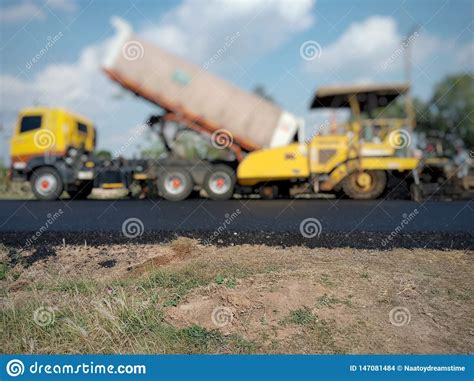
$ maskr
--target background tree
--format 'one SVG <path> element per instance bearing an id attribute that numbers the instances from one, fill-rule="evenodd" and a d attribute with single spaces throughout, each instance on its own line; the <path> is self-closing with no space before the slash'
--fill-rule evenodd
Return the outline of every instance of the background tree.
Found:
<path id="1" fill-rule="evenodd" d="M 454 134 L 464 141 L 467 147 L 474 147 L 474 76 L 471 74 L 463 74 L 459 75 L 448 76 L 435 87 L 430 104 L 430 109 L 432 113 L 431 128 L 447 133 Z"/>
<path id="2" fill-rule="evenodd" d="M 112 153 L 110 151 L 106 150 L 99 150 L 98 152 L 97 150 L 96 156 L 98 159 L 105 160 L 111 160 L 112 158 Z"/>
<path id="3" fill-rule="evenodd" d="M 474 148 L 474 76 L 471 74 L 450 75 L 444 79 L 435 86 L 432 97 L 426 103 L 419 99 L 415 98 L 413 102 L 416 115 L 416 132 L 424 132 L 427 136 L 440 137 L 454 144 L 454 140 L 461 139 L 467 148 Z M 405 107 L 404 102 L 401 98 L 376 114 L 380 117 L 388 117 L 399 118 L 405 116 Z"/>

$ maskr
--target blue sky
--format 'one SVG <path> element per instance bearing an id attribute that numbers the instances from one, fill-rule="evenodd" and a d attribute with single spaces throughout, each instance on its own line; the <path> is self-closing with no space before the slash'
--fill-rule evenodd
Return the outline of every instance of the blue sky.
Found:
<path id="1" fill-rule="evenodd" d="M 0 95 L 0 119 L 3 129 L 1 149 L 3 158 L 8 157 L 8 146 L 5 142 L 13 126 L 15 116 L 20 108 L 36 104 L 63 106 L 92 118 L 99 128 L 99 147 L 114 150 L 129 139 L 130 132 L 154 111 L 156 107 L 127 94 L 103 75 L 100 69 L 104 52 L 114 32 L 109 20 L 113 16 L 120 16 L 129 22 L 137 32 L 146 38 L 202 66 L 224 44 L 227 38 L 238 33 L 238 38 L 209 69 L 245 89 L 251 89 L 257 84 L 262 84 L 283 108 L 305 118 L 309 130 L 326 118 L 328 113 L 309 114 L 307 109 L 313 90 L 320 86 L 350 82 L 399 81 L 404 80 L 403 57 L 406 50 L 400 41 L 414 26 L 418 28 L 410 43 L 413 54 L 412 63 L 413 91 L 416 96 L 427 99 L 436 83 L 447 74 L 472 71 L 474 60 L 474 0 L 379 1 L 371 0 L 352 1 L 344 0 L 236 0 L 232 1 L 196 0 L 169 1 L 133 0 L 51 0 L 47 1 L 21 0 L 2 0 L 0 10 Z M 316 55 L 306 60 L 300 51 L 305 43 L 316 48 Z M 54 43 L 44 54 L 40 54 L 49 41 Z M 131 147 L 129 157 L 137 148 Z M 39 54 L 41 58 L 31 62 Z"/>

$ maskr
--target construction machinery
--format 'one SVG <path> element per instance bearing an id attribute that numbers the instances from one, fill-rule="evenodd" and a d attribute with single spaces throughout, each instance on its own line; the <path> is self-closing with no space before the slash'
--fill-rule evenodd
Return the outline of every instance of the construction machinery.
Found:
<path id="1" fill-rule="evenodd" d="M 284 147 L 262 150 L 248 154 L 238 167 L 237 176 L 239 184 L 250 186 L 274 185 L 280 187 L 297 186 L 310 193 L 343 191 L 348 197 L 355 199 L 371 199 L 379 197 L 386 189 L 388 173 L 393 173 L 399 177 L 412 177 L 413 171 L 419 166 L 419 159 L 410 148 L 410 136 L 404 127 L 407 119 L 380 119 L 372 115 L 375 110 L 385 106 L 407 91 L 406 84 L 330 87 L 318 89 L 310 106 L 311 109 L 324 108 L 347 108 L 351 110 L 350 121 L 344 124 L 341 135 L 316 135 L 308 142 L 294 143 Z M 362 119 L 362 112 L 370 116 Z"/>
<path id="2" fill-rule="evenodd" d="M 409 172 L 418 166 L 418 160 L 400 152 L 390 141 L 401 138 L 392 130 L 400 129 L 404 121 L 390 121 L 390 126 L 384 126 L 386 135 L 382 142 L 363 141 L 361 133 L 369 120 L 362 120 L 360 114 L 362 110 L 371 110 L 376 106 L 383 106 L 407 90 L 406 86 L 382 86 L 378 88 L 350 89 L 320 89 L 311 107 L 350 107 L 353 115 L 349 130 L 342 136 L 316 136 L 307 143 L 304 139 L 304 122 L 292 114 L 257 96 L 243 91 L 210 73 L 205 68 L 194 65 L 144 40 L 135 34 L 127 23 L 119 19 L 114 19 L 117 35 L 105 61 L 104 70 L 110 78 L 126 89 L 160 107 L 164 112 L 155 118 L 163 130 L 169 122 L 174 122 L 201 133 L 213 136 L 221 132 L 227 139 L 226 148 L 234 153 L 234 160 L 190 162 L 169 157 L 149 167 L 148 176 L 155 182 L 162 196 L 171 200 L 180 200 L 186 198 L 196 186 L 204 190 L 211 199 L 228 199 L 236 192 L 243 195 L 258 193 L 266 197 L 290 194 L 295 188 L 302 192 L 327 192 L 342 188 L 347 195 L 353 198 L 376 198 L 385 190 L 387 171 Z M 379 124 L 389 122 L 377 120 Z"/>
<path id="3" fill-rule="evenodd" d="M 93 187 L 129 189 L 132 184 L 137 184 L 144 193 L 155 190 L 166 199 L 176 201 L 186 199 L 195 189 L 204 192 L 210 199 L 225 200 L 237 194 L 243 197 L 258 194 L 264 198 L 331 193 L 342 194 L 354 199 L 374 199 L 385 193 L 390 184 L 388 177 L 397 179 L 421 194 L 420 172 L 423 168 L 422 153 L 415 148 L 411 131 L 413 127 L 413 117 L 393 118 L 380 117 L 379 111 L 409 91 L 408 84 L 378 84 L 319 88 L 310 105 L 310 109 L 332 108 L 350 110 L 348 121 L 333 129 L 340 132 L 324 136 L 321 132 L 305 140 L 303 121 L 272 103 L 254 94 L 248 93 L 213 75 L 205 68 L 194 65 L 139 38 L 124 20 L 114 19 L 117 34 L 106 57 L 103 69 L 110 78 L 134 94 L 159 106 L 161 112 L 148 119 L 146 124 L 161 137 L 168 153 L 160 160 L 123 160 L 101 161 L 94 159 L 95 129 L 87 119 L 62 110 L 41 108 L 24 110 L 20 114 L 12 144 L 13 178 L 31 180 L 35 195 L 40 199 L 55 199 L 65 190 L 74 198 L 86 198 Z M 170 124 L 177 125 L 206 137 L 230 154 L 220 159 L 187 160 L 176 154 L 163 133 Z M 54 144 L 37 145 L 39 133 L 47 133 Z"/>
<path id="4" fill-rule="evenodd" d="M 271 102 L 252 93 L 241 90 L 232 84 L 212 74 L 206 68 L 195 65 L 143 39 L 134 33 L 130 25 L 120 18 L 113 18 L 112 22 L 116 30 L 116 35 L 104 61 L 103 69 L 108 76 L 126 89 L 141 97 L 154 103 L 164 111 L 164 120 L 178 122 L 190 129 L 209 134 L 225 131 L 234 143 L 228 147 L 235 152 L 238 160 L 242 159 L 243 153 L 269 147 L 283 146 L 295 140 L 298 132 L 303 130 L 305 122 Z"/>

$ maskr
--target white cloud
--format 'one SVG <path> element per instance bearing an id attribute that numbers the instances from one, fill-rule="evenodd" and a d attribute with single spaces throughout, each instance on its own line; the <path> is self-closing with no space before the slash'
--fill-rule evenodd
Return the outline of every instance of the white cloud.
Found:
<path id="1" fill-rule="evenodd" d="M 239 30 L 247 35 L 242 37 L 243 43 L 241 53 L 257 48 L 262 53 L 275 47 L 286 40 L 290 32 L 300 30 L 309 26 L 313 20 L 306 14 L 314 4 L 314 0 L 305 0 L 294 2 L 289 0 L 267 1 L 262 0 L 248 1 L 208 1 L 186 0 L 168 13 L 162 21 L 154 28 L 147 28 L 140 33 L 175 51 L 181 49 L 181 53 L 191 59 L 202 59 L 211 54 L 222 44 L 222 37 Z M 103 57 L 110 41 L 101 41 L 82 50 L 77 61 L 72 63 L 59 63 L 51 64 L 35 74 L 33 78 L 17 78 L 7 75 L 1 76 L 2 112 L 11 112 L 25 106 L 38 103 L 68 107 L 79 111 L 84 110 L 87 115 L 100 113 L 114 105 L 109 102 L 118 88 L 100 71 Z M 62 7 L 72 2 L 63 0 L 49 0 L 48 6 Z M 206 24 L 194 22 L 196 19 L 206 20 Z M 199 25 L 205 25 L 202 31 L 198 33 Z M 257 37 L 269 34 L 270 37 Z"/>
<path id="2" fill-rule="evenodd" d="M 11 23 L 23 21 L 28 21 L 33 18 L 41 19 L 45 19 L 45 14 L 42 7 L 34 3 L 25 2 L 27 3 L 16 4 L 0 8 L 0 22 L 7 22 Z"/>
<path id="3" fill-rule="evenodd" d="M 2 111 L 9 112 L 24 106 L 34 104 L 41 104 L 97 110 L 106 105 L 106 98 L 112 94 L 112 86 L 107 86 L 106 80 L 100 72 L 100 64 L 102 55 L 109 41 L 104 41 L 98 44 L 86 47 L 81 53 L 77 62 L 52 64 L 35 74 L 32 79 L 7 76 L 1 76 Z"/>
<path id="4" fill-rule="evenodd" d="M 37 1 L 26 1 L 0 8 L 0 22 L 11 23 L 22 22 L 28 21 L 34 18 L 38 20 L 45 20 L 47 15 L 41 3 Z M 51 9 L 62 12 L 73 12 L 77 10 L 78 6 L 75 0 L 49 0 L 44 3 Z"/>
<path id="5" fill-rule="evenodd" d="M 78 8 L 78 6 L 75 0 L 47 0 L 46 5 L 52 9 L 60 11 L 69 12 L 75 12 Z"/>
<path id="6" fill-rule="evenodd" d="M 293 34 L 309 28 L 314 21 L 312 16 L 315 0 L 277 0 L 231 1 L 209 0 L 204 2 L 199 0 L 186 0 L 167 13 L 158 24 L 144 29 L 143 35 L 150 40 L 173 52 L 192 60 L 198 64 L 202 64 L 223 47 L 227 39 L 238 33 L 238 37 L 232 45 L 228 55 L 224 54 L 220 59 L 224 61 L 230 56 L 240 60 L 253 55 L 262 55 L 276 48 L 286 41 Z"/>
<path id="7" fill-rule="evenodd" d="M 404 55 L 409 45 L 413 53 L 414 64 L 421 65 L 423 61 L 441 47 L 441 40 L 422 31 L 416 32 L 410 36 L 407 43 L 403 43 L 403 36 L 397 29 L 396 21 L 392 17 L 380 16 L 372 16 L 361 22 L 355 22 L 334 42 L 322 48 L 320 57 L 312 61 L 305 62 L 304 66 L 307 72 L 316 74 L 329 73 L 333 80 L 347 81 L 349 79 L 358 78 L 367 81 L 379 80 L 402 68 Z"/>
<path id="8" fill-rule="evenodd" d="M 460 66 L 472 71 L 473 70 L 474 60 L 474 42 L 469 42 L 464 45 L 462 49 L 460 49 L 456 55 L 456 61 Z"/>
<path id="9" fill-rule="evenodd" d="M 186 0 L 167 13 L 165 17 L 155 26 L 146 28 L 138 33 L 161 45 L 199 63 L 207 59 L 223 46 L 226 36 L 231 36 L 239 31 L 239 37 L 232 47 L 232 56 L 242 59 L 249 55 L 260 55 L 278 47 L 288 39 L 291 34 L 308 28 L 313 22 L 311 13 L 315 0 L 237 1 L 210 1 Z M 102 58 L 109 42 L 101 41 L 82 50 L 76 62 L 52 64 L 28 78 L 0 75 L 0 96 L 1 100 L 0 113 L 5 124 L 11 124 L 14 116 L 19 109 L 36 104 L 61 106 L 86 115 L 99 124 L 99 141 L 103 147 L 113 149 L 127 140 L 131 127 L 144 121 L 150 111 L 157 108 L 135 99 L 128 98 L 117 100 L 115 96 L 119 91 L 117 86 L 101 72 Z M 47 6 L 65 9 L 66 0 L 50 0 Z"/>

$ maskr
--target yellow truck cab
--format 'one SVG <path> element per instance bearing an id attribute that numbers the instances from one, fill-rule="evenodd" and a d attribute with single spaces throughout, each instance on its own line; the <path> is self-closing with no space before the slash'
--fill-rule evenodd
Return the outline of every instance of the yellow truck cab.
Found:
<path id="1" fill-rule="evenodd" d="M 24 109 L 20 111 L 11 141 L 11 172 L 13 180 L 21 181 L 30 180 L 33 192 L 38 199 L 47 200 L 57 199 L 66 190 L 72 198 L 86 198 L 92 190 L 93 170 L 94 164 L 90 157 L 95 148 L 96 132 L 92 122 L 84 117 L 59 108 L 36 107 Z"/>

